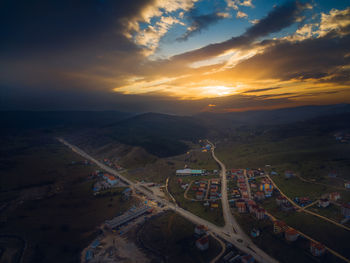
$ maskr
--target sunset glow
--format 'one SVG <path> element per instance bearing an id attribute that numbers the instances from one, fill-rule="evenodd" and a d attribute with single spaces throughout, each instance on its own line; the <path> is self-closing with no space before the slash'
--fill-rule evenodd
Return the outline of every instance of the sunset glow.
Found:
<path id="1" fill-rule="evenodd" d="M 1 72 L 5 101 L 15 101 L 17 105 L 2 103 L 3 109 L 20 108 L 34 109 L 44 103 L 46 108 L 116 109 L 134 106 L 141 111 L 160 110 L 165 100 L 172 103 L 172 112 L 192 113 L 206 109 L 207 99 L 214 99 L 215 110 L 221 110 L 288 107 L 318 102 L 322 104 L 350 102 L 349 58 L 350 50 L 350 9 L 348 1 L 273 1 L 244 1 L 228 0 L 208 1 L 186 0 L 166 1 L 159 0 L 132 4 L 122 4 L 111 1 L 98 1 L 87 8 L 88 12 L 82 12 L 79 20 L 75 19 L 75 11 L 64 5 L 43 13 L 60 12 L 70 19 L 56 21 L 56 15 L 40 23 L 35 23 L 24 13 L 18 12 L 9 4 L 7 13 L 16 12 L 8 21 L 14 21 L 9 32 L 18 32 L 16 36 L 6 33 L 2 46 Z M 50 104 L 43 102 L 55 98 Z M 69 21 L 75 21 L 73 27 Z"/>

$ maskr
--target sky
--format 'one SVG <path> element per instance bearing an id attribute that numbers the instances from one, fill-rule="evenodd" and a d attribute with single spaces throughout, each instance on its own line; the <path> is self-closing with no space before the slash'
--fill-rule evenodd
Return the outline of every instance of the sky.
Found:
<path id="1" fill-rule="evenodd" d="M 350 103 L 350 0 L 306 0 L 295 1 L 271 0 L 134 0 L 128 1 L 104 0 L 1 0 L 0 8 L 0 110 L 116 110 L 138 112 L 158 112 L 188 115 L 204 111 L 219 112 L 229 112 L 325 104 Z"/>

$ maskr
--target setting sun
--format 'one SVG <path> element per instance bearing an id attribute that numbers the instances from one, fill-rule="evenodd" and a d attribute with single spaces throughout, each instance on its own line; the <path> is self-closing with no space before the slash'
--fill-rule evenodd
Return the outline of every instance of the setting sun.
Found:
<path id="1" fill-rule="evenodd" d="M 235 91 L 238 90 L 234 87 L 218 86 L 204 86 L 206 87 L 202 87 L 203 93 L 203 95 L 209 95 L 206 97 L 215 97 L 220 96 L 218 97 L 224 96 L 231 95 L 238 92 Z"/>

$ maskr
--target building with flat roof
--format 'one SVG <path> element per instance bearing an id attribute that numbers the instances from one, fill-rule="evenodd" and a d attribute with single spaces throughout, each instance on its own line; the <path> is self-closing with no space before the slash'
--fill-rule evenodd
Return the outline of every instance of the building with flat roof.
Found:
<path id="1" fill-rule="evenodd" d="M 176 170 L 176 176 L 199 176 L 203 175 L 205 171 L 200 169 L 198 170 L 186 168 L 187 169 L 182 169 Z"/>
<path id="2" fill-rule="evenodd" d="M 334 192 L 329 194 L 329 199 L 332 201 L 336 201 L 340 199 L 341 197 L 339 192 Z"/>
<path id="3" fill-rule="evenodd" d="M 346 218 L 350 218 L 350 203 L 346 203 L 348 204 L 343 204 L 341 208 L 342 215 Z"/>
<path id="4" fill-rule="evenodd" d="M 200 235 L 202 235 L 206 233 L 207 229 L 204 225 L 196 225 L 194 230 L 195 234 Z"/>
<path id="5" fill-rule="evenodd" d="M 311 240 L 310 245 L 310 251 L 313 256 L 318 256 L 316 257 L 320 256 L 324 254 L 326 250 L 324 245 L 320 243 L 312 242 Z"/>
<path id="6" fill-rule="evenodd" d="M 323 198 L 319 200 L 318 205 L 320 207 L 324 207 L 322 208 L 328 207 L 330 203 L 329 200 L 330 199 L 324 198 Z"/>
<path id="7" fill-rule="evenodd" d="M 275 222 L 274 220 L 274 232 L 275 234 L 282 233 L 289 228 L 288 227 L 283 221 L 276 220 Z"/>
<path id="8" fill-rule="evenodd" d="M 256 218 L 259 220 L 261 220 L 265 218 L 265 209 L 261 208 L 258 208 L 255 213 Z"/>
<path id="9" fill-rule="evenodd" d="M 209 247 L 209 239 L 208 235 L 206 235 L 198 239 L 195 243 L 197 248 L 202 251 L 207 250 Z"/>
<path id="10" fill-rule="evenodd" d="M 299 236 L 299 235 L 298 231 L 292 228 L 288 228 L 285 232 L 285 239 L 290 242 L 292 242 L 296 241 Z"/>
<path id="11" fill-rule="evenodd" d="M 236 206 L 238 210 L 239 213 L 246 213 L 247 210 L 246 205 L 244 201 L 239 201 L 241 200 L 237 201 L 236 202 Z"/>

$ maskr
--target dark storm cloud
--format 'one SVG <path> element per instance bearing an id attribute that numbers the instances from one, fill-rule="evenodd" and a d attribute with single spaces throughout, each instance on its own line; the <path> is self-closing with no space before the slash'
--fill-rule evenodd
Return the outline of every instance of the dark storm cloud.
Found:
<path id="1" fill-rule="evenodd" d="M 342 36 L 329 34 L 322 37 L 316 38 L 311 38 L 296 42 L 278 40 L 270 47 L 265 50 L 262 54 L 258 54 L 242 62 L 232 69 L 227 71 L 234 75 L 241 76 L 249 76 L 253 72 L 257 72 L 255 77 L 260 79 L 267 78 L 274 78 L 284 80 L 297 79 L 301 80 L 314 79 L 321 79 L 327 76 L 338 76 L 332 80 L 328 78 L 328 81 L 345 80 L 349 83 L 349 71 L 344 67 L 350 64 L 350 57 L 346 54 L 350 54 L 350 35 Z"/>
<path id="2" fill-rule="evenodd" d="M 189 28 L 182 36 L 177 39 L 179 41 L 185 41 L 190 37 L 196 34 L 201 32 L 202 30 L 206 29 L 211 25 L 216 23 L 220 20 L 224 18 L 224 16 L 219 13 L 213 13 L 201 15 L 197 15 L 192 12 L 190 15 L 191 24 Z"/>
<path id="3" fill-rule="evenodd" d="M 55 89 L 57 85 L 61 85 L 61 91 L 71 88 L 75 91 L 84 92 L 89 89 L 110 90 L 119 84 L 123 83 L 122 75 L 128 74 L 145 58 L 141 53 L 141 49 L 123 35 L 124 28 L 124 22 L 138 16 L 142 9 L 154 2 L 150 0 L 121 1 L 107 0 L 34 0 L 30 1 L 22 0 L 5 0 L 0 2 L 0 69 L 1 84 L 13 87 L 26 86 L 21 90 L 32 89 L 34 93 L 45 88 L 47 96 L 51 89 Z"/>
<path id="4" fill-rule="evenodd" d="M 0 49 L 3 53 L 14 51 L 38 51 L 44 49 L 48 49 L 52 51 L 68 48 L 86 43 L 94 43 L 95 45 L 102 42 L 108 46 L 105 48 L 110 49 L 113 45 L 118 44 L 117 47 L 121 49 L 130 48 L 120 35 L 120 18 L 133 16 L 138 13 L 140 9 L 150 1 L 137 1 L 87 0 L 55 0 L 51 1 L 45 0 L 5 0 L 0 2 L 0 30 L 1 34 Z M 113 43 L 108 45 L 107 39 Z"/>
<path id="5" fill-rule="evenodd" d="M 184 60 L 195 60 L 208 58 L 219 55 L 226 51 L 230 49 L 237 48 L 247 45 L 251 43 L 260 37 L 262 37 L 278 31 L 291 25 L 296 22 L 301 14 L 307 6 L 306 4 L 302 4 L 296 1 L 289 1 L 273 9 L 266 17 L 262 19 L 256 24 L 247 29 L 243 35 L 236 37 L 234 37 L 229 40 L 219 43 L 211 44 L 199 49 L 178 55 L 173 57 L 173 59 Z"/>

